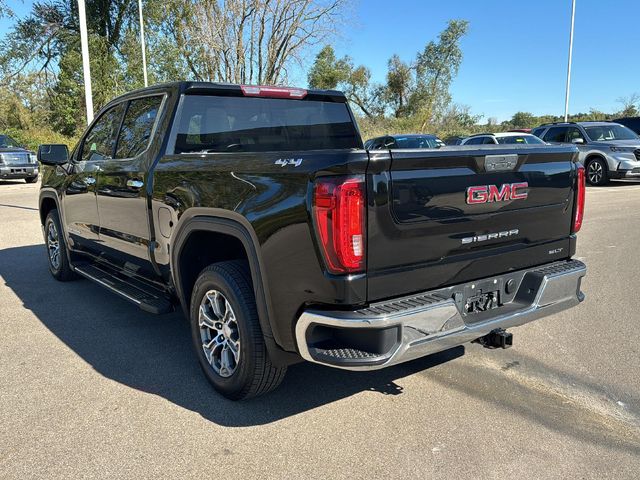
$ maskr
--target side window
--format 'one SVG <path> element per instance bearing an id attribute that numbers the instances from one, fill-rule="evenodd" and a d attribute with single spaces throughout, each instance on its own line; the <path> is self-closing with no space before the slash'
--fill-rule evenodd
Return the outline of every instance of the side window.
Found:
<path id="1" fill-rule="evenodd" d="M 119 135 L 115 158 L 121 159 L 128 158 L 132 158 L 140 154 L 147 148 L 160 105 L 162 101 L 162 96 L 153 96 L 133 100 L 129 103 Z"/>
<path id="2" fill-rule="evenodd" d="M 582 139 L 583 143 L 586 140 L 579 129 L 575 127 L 572 127 L 567 130 L 567 142 L 571 142 L 576 139 Z"/>
<path id="3" fill-rule="evenodd" d="M 484 138 L 483 144 L 488 144 L 493 145 L 497 143 L 495 139 L 492 137 L 489 136 Z"/>
<path id="4" fill-rule="evenodd" d="M 485 137 L 474 137 L 466 142 L 465 145 L 478 145 L 483 144 L 484 140 Z"/>
<path id="5" fill-rule="evenodd" d="M 120 125 L 124 108 L 124 102 L 112 107 L 103 114 L 94 124 L 84 139 L 80 160 L 85 161 L 92 161 L 103 160 L 112 158 L 115 145 L 117 131 Z"/>
<path id="6" fill-rule="evenodd" d="M 553 127 L 548 130 L 544 137 L 545 142 L 565 143 L 566 139 L 567 127 Z"/>

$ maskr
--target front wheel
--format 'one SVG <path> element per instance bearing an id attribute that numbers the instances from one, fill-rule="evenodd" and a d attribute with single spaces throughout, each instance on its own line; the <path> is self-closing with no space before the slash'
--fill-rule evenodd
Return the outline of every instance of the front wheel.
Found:
<path id="1" fill-rule="evenodd" d="M 48 214 L 45 220 L 44 230 L 45 240 L 45 245 L 47 250 L 49 270 L 54 278 L 60 281 L 69 281 L 77 278 L 77 276 L 71 267 L 67 255 L 67 251 L 66 244 L 60 224 L 59 214 L 57 210 L 53 209 Z"/>
<path id="2" fill-rule="evenodd" d="M 206 377 L 218 392 L 231 400 L 240 400 L 261 395 L 275 389 L 282 381 L 286 372 L 286 367 L 275 367 L 270 361 L 260 326 L 248 267 L 244 261 L 227 261 L 210 265 L 201 272 L 194 286 L 190 309 L 190 319 L 193 342 L 199 362 Z"/>
<path id="3" fill-rule="evenodd" d="M 608 172 L 606 162 L 600 158 L 596 158 L 589 161 L 586 166 L 587 180 L 589 184 L 596 186 L 602 186 L 607 184 L 609 180 L 608 176 Z"/>

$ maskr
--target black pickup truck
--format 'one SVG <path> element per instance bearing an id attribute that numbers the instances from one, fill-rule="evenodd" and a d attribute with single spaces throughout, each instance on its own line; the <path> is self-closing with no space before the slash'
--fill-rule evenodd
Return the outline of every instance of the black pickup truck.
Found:
<path id="1" fill-rule="evenodd" d="M 65 145 L 41 145 L 37 156 L 44 167 L 39 206 L 51 274 L 60 281 L 85 276 L 151 313 L 165 313 L 180 305 L 190 321 L 194 346 L 204 373 L 220 393 L 235 400 L 265 393 L 280 384 L 288 365 L 303 360 L 350 370 L 367 370 L 385 367 L 476 340 L 490 347 L 508 347 L 513 338 L 505 330 L 577 305 L 584 297 L 580 289 L 586 266 L 573 258 L 584 209 L 584 170 L 578 163 L 576 146 L 527 145 L 519 146 L 448 147 L 437 150 L 364 150 L 356 123 L 342 92 L 182 82 L 142 89 L 117 98 L 101 110 L 70 155 Z"/>

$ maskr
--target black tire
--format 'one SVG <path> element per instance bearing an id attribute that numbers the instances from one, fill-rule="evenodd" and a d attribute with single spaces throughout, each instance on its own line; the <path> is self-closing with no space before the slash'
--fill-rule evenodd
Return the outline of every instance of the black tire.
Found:
<path id="1" fill-rule="evenodd" d="M 193 342 L 200 365 L 207 379 L 220 394 L 232 400 L 240 400 L 262 395 L 276 388 L 282 381 L 286 372 L 286 367 L 275 367 L 270 361 L 259 323 L 255 300 L 248 265 L 242 261 L 226 261 L 210 265 L 201 272 L 194 285 L 190 308 L 190 320 Z M 225 347 L 217 347 L 227 341 L 226 354 L 233 369 L 224 367 L 222 358 L 225 354 Z M 212 295 L 219 302 L 217 312 L 213 308 Z M 202 327 L 200 319 L 202 307 L 205 311 Z M 208 327 L 211 321 L 216 321 L 216 329 Z M 231 308 L 231 314 L 227 314 L 225 300 Z M 215 346 L 207 350 L 206 344 Z M 222 308 L 226 311 L 224 315 L 220 315 Z M 222 325 L 227 325 L 227 330 L 222 329 Z M 235 343 L 239 346 L 230 348 Z M 234 321 L 225 320 L 232 317 Z M 234 351 L 238 352 L 237 358 Z"/>
<path id="2" fill-rule="evenodd" d="M 37 182 L 38 178 L 38 176 L 34 176 L 36 177 L 29 177 L 25 178 L 25 182 L 29 184 L 31 184 Z"/>
<path id="3" fill-rule="evenodd" d="M 595 157 L 597 158 L 590 159 L 585 166 L 586 170 L 586 178 L 587 182 L 591 185 L 598 186 L 603 186 L 608 184 L 609 180 L 607 164 L 601 157 Z"/>
<path id="4" fill-rule="evenodd" d="M 69 281 L 78 278 L 76 273 L 72 270 L 68 259 L 66 243 L 60 224 L 59 216 L 57 210 L 53 209 L 48 214 L 45 220 L 44 232 L 45 236 L 45 246 L 47 250 L 47 254 L 49 269 L 52 275 L 56 280 L 63 281 Z M 53 227 L 55 230 L 55 235 L 57 235 L 58 248 L 57 263 L 52 255 L 53 245 L 53 239 L 54 235 L 51 229 Z"/>

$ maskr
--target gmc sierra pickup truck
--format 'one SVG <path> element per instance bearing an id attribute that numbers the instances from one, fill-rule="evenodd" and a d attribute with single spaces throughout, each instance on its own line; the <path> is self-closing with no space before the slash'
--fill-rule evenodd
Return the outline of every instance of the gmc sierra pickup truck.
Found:
<path id="1" fill-rule="evenodd" d="M 328 366 L 352 370 L 380 369 L 476 340 L 489 347 L 508 347 L 513 339 L 505 330 L 574 306 L 584 299 L 580 285 L 587 268 L 573 257 L 584 211 L 585 179 L 575 146 L 529 145 L 449 147 L 438 150 L 364 150 L 358 128 L 342 92 L 291 88 L 181 82 L 141 89 L 117 98 L 101 110 L 70 154 L 65 145 L 41 145 L 37 156 L 44 165 L 39 207 L 51 275 L 61 281 L 84 276 L 151 313 L 165 313 L 180 305 L 189 320 L 195 352 L 206 377 L 222 395 L 236 400 L 267 393 L 281 382 L 288 366 L 303 359 Z"/>

